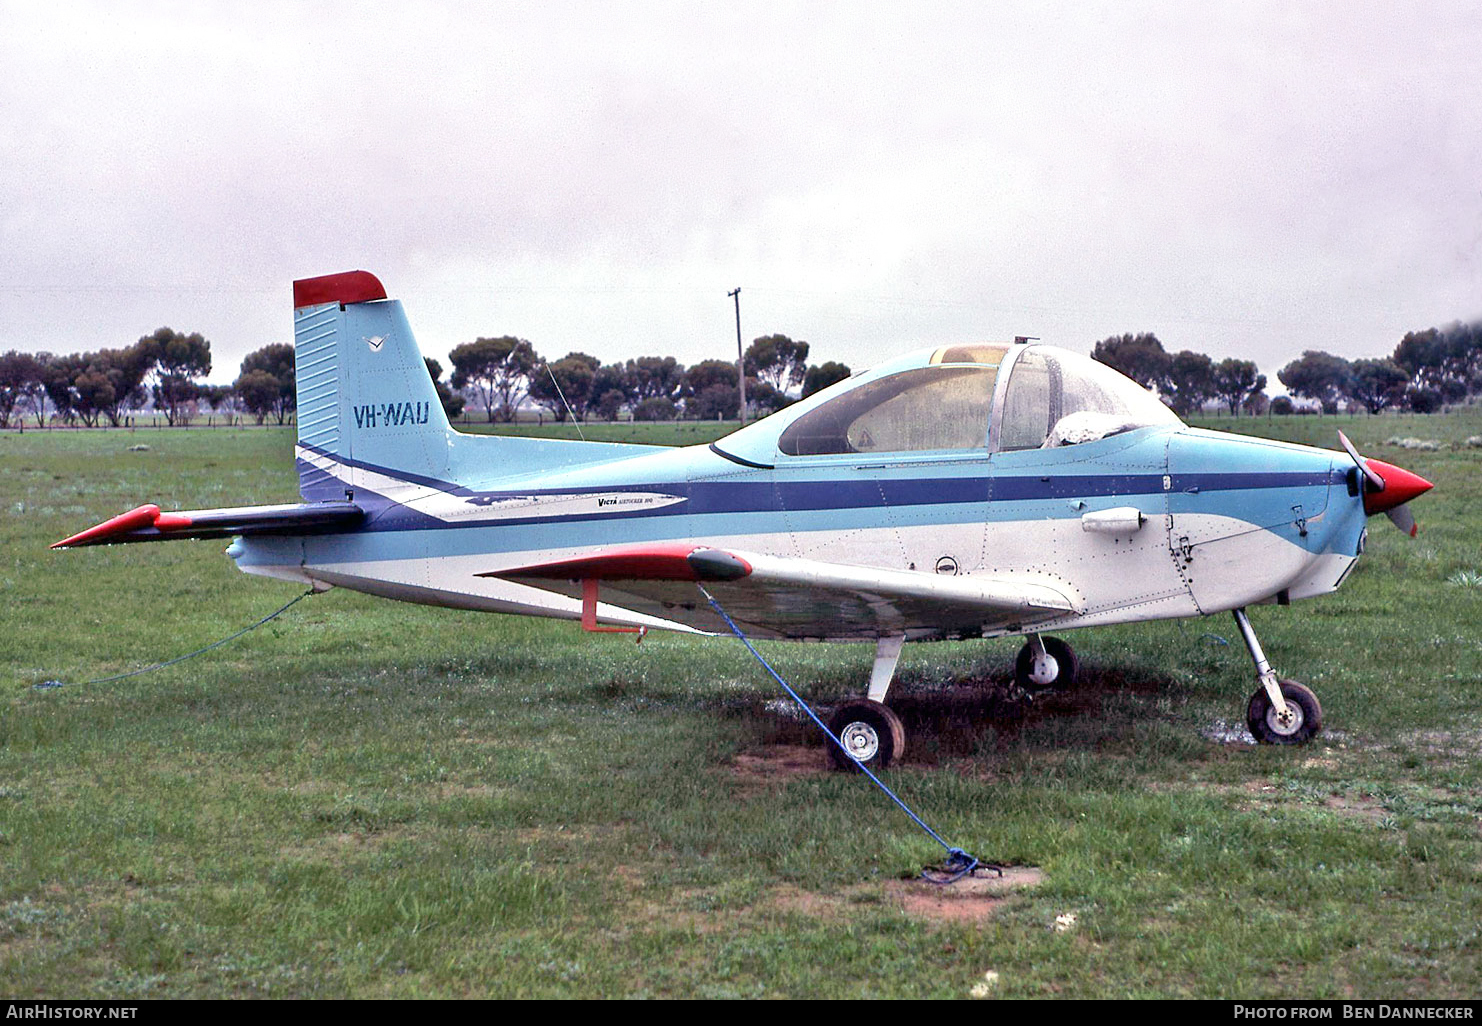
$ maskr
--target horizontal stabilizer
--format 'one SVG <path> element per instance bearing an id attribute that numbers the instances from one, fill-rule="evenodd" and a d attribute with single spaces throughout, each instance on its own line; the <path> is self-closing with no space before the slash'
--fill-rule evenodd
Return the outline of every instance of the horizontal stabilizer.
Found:
<path id="1" fill-rule="evenodd" d="M 54 544 L 52 548 L 78 547 L 87 545 L 182 539 L 218 538 L 242 535 L 319 533 L 353 527 L 363 520 L 365 513 L 361 506 L 348 502 L 315 503 L 194 510 L 165 513 L 155 504 L 143 505 Z"/>

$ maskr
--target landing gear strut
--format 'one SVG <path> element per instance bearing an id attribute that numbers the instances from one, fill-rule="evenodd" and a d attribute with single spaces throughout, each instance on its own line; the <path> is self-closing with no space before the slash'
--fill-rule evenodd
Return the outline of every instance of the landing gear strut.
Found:
<path id="1" fill-rule="evenodd" d="M 1256 637 L 1245 610 L 1235 609 L 1233 614 L 1255 666 L 1261 687 L 1252 695 L 1247 708 L 1247 723 L 1254 738 L 1260 743 L 1291 745 L 1304 743 L 1319 732 L 1322 726 L 1321 707 L 1314 693 L 1308 688 L 1294 681 L 1278 679 Z"/>

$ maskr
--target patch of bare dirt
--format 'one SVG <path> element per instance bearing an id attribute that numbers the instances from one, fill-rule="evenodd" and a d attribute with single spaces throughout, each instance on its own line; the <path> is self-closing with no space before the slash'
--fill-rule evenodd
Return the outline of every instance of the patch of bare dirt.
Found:
<path id="1" fill-rule="evenodd" d="M 826 754 L 820 747 L 788 744 L 777 744 L 751 752 L 737 755 L 733 763 L 733 773 L 738 782 L 747 787 L 761 787 L 773 785 L 780 781 L 798 777 L 824 774 L 830 772 Z"/>
<path id="2" fill-rule="evenodd" d="M 1166 678 L 1150 673 L 1119 669 L 1083 670 L 1083 680 L 1068 690 L 1043 692 L 1031 698 L 1008 677 L 989 675 L 943 681 L 901 680 L 893 687 L 889 704 L 903 722 L 908 740 L 903 765 L 938 765 L 953 758 L 976 758 L 988 727 L 1007 735 L 1044 720 L 1099 718 L 1105 699 L 1122 693 L 1156 694 L 1167 684 Z M 767 739 L 773 746 L 822 746 L 817 727 L 786 702 L 778 701 L 765 704 L 772 720 Z M 814 709 L 826 722 L 835 707 L 825 704 Z"/>
<path id="3" fill-rule="evenodd" d="M 509 832 L 518 842 L 539 847 L 555 845 L 584 846 L 620 837 L 630 830 L 629 825 L 619 824 L 584 824 L 577 826 L 561 825 L 553 827 L 548 826 L 517 829 Z M 501 835 L 507 832 L 498 831 Z"/>
<path id="4" fill-rule="evenodd" d="M 915 917 L 945 922 L 980 921 L 991 917 L 1004 900 L 1016 892 L 1037 886 L 1043 881 L 1043 872 L 1036 867 L 1016 866 L 1004 868 L 1002 877 L 991 873 L 970 877 L 949 885 L 939 886 L 920 880 L 894 882 L 887 888 L 900 903 L 906 913 Z"/>
<path id="5" fill-rule="evenodd" d="M 1037 886 L 1043 881 L 1043 872 L 1034 866 L 1005 867 L 1001 877 L 990 873 L 967 878 L 949 885 L 935 885 L 922 880 L 897 880 L 850 889 L 838 895 L 823 895 L 788 886 L 773 890 L 770 900 L 778 909 L 819 918 L 832 918 L 843 914 L 867 895 L 888 904 L 894 904 L 908 915 L 937 922 L 972 922 L 987 919 L 1014 893 Z"/>
<path id="6" fill-rule="evenodd" d="M 1379 800 L 1370 795 L 1362 794 L 1353 796 L 1343 795 L 1333 795 L 1324 800 L 1323 807 L 1341 815 L 1359 818 L 1371 823 L 1378 823 L 1390 815 Z"/>
<path id="7" fill-rule="evenodd" d="M 781 910 L 819 918 L 830 917 L 839 912 L 849 903 L 849 897 L 838 895 L 825 895 L 803 890 L 791 885 L 785 885 L 775 889 L 771 895 L 771 903 Z"/>
<path id="8" fill-rule="evenodd" d="M 301 840 L 280 846 L 278 851 L 281 858 L 308 861 L 323 861 L 336 862 L 347 855 L 357 852 L 380 850 L 393 841 L 412 836 L 412 832 L 401 826 L 375 830 L 343 831 L 310 839 Z"/>

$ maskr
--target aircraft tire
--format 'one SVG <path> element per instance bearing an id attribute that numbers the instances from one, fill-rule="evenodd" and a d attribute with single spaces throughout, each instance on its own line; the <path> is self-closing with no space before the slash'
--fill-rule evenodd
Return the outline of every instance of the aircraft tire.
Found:
<path id="1" fill-rule="evenodd" d="M 1067 688 L 1075 685 L 1079 672 L 1079 662 L 1072 648 L 1059 638 L 1045 636 L 1042 640 L 1046 653 L 1055 659 L 1058 665 L 1058 673 L 1053 681 L 1046 683 L 1036 683 L 1031 678 L 1033 663 L 1033 648 L 1028 642 L 1022 647 L 1016 659 L 1015 670 L 1015 682 L 1026 691 L 1035 692 Z"/>
<path id="2" fill-rule="evenodd" d="M 899 717 L 884 704 L 866 699 L 858 699 L 841 706 L 829 720 L 829 730 L 845 744 L 859 761 L 872 772 L 887 768 L 903 756 L 905 749 L 905 731 Z M 846 756 L 833 741 L 827 741 L 827 747 L 831 765 L 839 771 L 858 771 L 855 761 Z"/>
<path id="3" fill-rule="evenodd" d="M 1283 725 L 1277 719 L 1274 708 L 1264 687 L 1258 688 L 1249 701 L 1247 712 L 1247 723 L 1255 739 L 1261 744 L 1293 745 L 1305 743 L 1322 729 L 1322 711 L 1314 691 L 1292 680 L 1280 680 L 1283 698 L 1297 713 L 1294 723 Z"/>

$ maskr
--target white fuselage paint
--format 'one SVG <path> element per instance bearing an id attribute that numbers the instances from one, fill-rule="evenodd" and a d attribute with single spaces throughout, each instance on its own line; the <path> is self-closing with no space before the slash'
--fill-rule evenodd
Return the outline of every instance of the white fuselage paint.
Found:
<path id="1" fill-rule="evenodd" d="M 862 566 L 889 566 L 926 572 L 940 565 L 957 567 L 959 572 L 1036 574 L 1075 598 L 1080 613 L 1052 613 L 1019 629 L 1073 628 L 1216 613 L 1271 599 L 1284 591 L 1294 599 L 1334 591 L 1355 557 L 1314 553 L 1235 518 L 1206 514 L 1150 515 L 1140 528 L 1122 533 L 1087 530 L 1077 518 L 1000 523 L 868 528 L 845 531 L 779 532 L 675 539 L 698 544 Z M 482 574 L 576 556 L 590 550 L 589 543 L 568 548 L 321 563 L 292 561 L 303 549 L 295 542 L 283 545 L 284 560 L 243 565 L 246 572 L 326 583 L 395 599 L 458 608 L 572 619 L 580 618 L 581 603 L 575 599 Z M 602 622 L 691 631 L 693 627 L 602 603 L 597 611 Z M 1202 539 L 1184 552 L 1170 543 L 1171 535 Z M 995 629 L 987 635 L 1014 633 Z"/>

